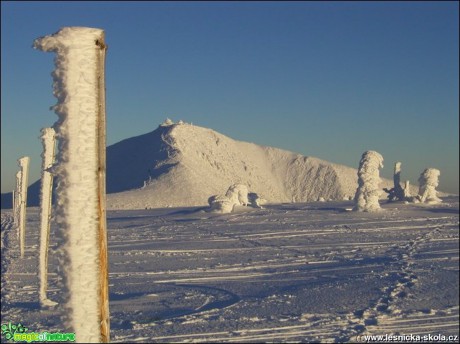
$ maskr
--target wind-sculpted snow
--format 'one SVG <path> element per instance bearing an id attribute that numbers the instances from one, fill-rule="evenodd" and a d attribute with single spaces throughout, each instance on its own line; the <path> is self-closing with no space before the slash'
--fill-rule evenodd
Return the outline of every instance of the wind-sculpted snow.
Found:
<path id="1" fill-rule="evenodd" d="M 108 212 L 111 330 L 111 342 L 364 342 L 368 336 L 389 334 L 431 336 L 438 335 L 451 336 L 451 342 L 458 342 L 459 292 L 459 197 L 448 197 L 441 204 L 413 203 L 381 203 L 382 212 L 352 212 L 353 201 L 270 204 L 261 209 L 239 206 L 230 214 L 214 214 L 197 207 L 147 210 L 114 210 Z M 58 307 L 41 310 L 39 306 L 39 287 L 36 265 L 38 257 L 39 211 L 32 207 L 28 212 L 28 232 L 25 258 L 20 260 L 16 234 L 10 211 L 2 212 L 2 321 L 22 324 L 30 329 L 57 332 L 64 329 L 59 317 L 64 310 Z M 51 235 L 49 297 L 58 301 L 61 291 L 57 286 L 62 273 L 56 269 L 56 237 Z M 59 229 L 54 222 L 52 232 Z"/>

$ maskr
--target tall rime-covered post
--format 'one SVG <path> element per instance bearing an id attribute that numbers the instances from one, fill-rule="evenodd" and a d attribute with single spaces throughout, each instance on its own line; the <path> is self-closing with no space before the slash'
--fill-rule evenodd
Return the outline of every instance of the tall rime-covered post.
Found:
<path id="1" fill-rule="evenodd" d="M 20 255 L 22 259 L 24 257 L 25 243 L 25 235 L 26 213 L 27 201 L 28 181 L 28 177 L 30 157 L 23 157 L 17 160 L 21 170 L 20 192 L 19 190 L 20 196 L 18 201 L 19 213 L 19 233 Z"/>
<path id="2" fill-rule="evenodd" d="M 35 40 L 34 47 L 41 50 L 55 52 L 54 93 L 58 100 L 54 109 L 59 118 L 54 126 L 58 141 L 55 170 L 58 181 L 56 193 L 57 197 L 56 218 L 63 232 L 64 243 L 64 265 L 71 324 L 76 334 L 76 342 L 109 342 L 108 271 L 106 219 L 105 206 L 105 78 L 104 71 L 105 55 L 104 30 L 82 27 L 65 27 L 55 34 Z"/>
<path id="3" fill-rule="evenodd" d="M 40 302 L 42 306 L 55 305 L 55 303 L 47 299 L 47 285 L 48 263 L 48 253 L 50 230 L 50 225 L 52 198 L 52 194 L 53 176 L 49 169 L 52 167 L 54 161 L 55 147 L 55 132 L 53 128 L 43 128 L 41 137 L 43 146 L 42 161 L 41 189 L 40 204 L 40 246 L 39 267 L 40 289 L 39 295 L 40 297 Z"/>
<path id="4" fill-rule="evenodd" d="M 16 187 L 14 201 L 14 212 L 13 214 L 14 218 L 14 222 L 16 226 L 19 226 L 19 208 L 20 202 L 21 174 L 21 170 L 18 170 L 16 174 Z M 19 228 L 18 230 L 18 241 L 19 239 Z"/>
<path id="5" fill-rule="evenodd" d="M 383 168 L 383 157 L 377 151 L 367 151 L 363 153 L 358 170 L 358 187 L 355 196 L 355 205 L 354 210 L 357 211 L 371 212 L 380 210 L 379 197 L 381 192 L 379 188 L 380 179 L 379 172 L 379 168 Z"/>

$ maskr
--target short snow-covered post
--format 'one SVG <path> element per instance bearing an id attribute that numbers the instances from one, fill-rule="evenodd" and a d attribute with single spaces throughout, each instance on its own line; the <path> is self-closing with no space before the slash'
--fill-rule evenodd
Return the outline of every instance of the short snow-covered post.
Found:
<path id="1" fill-rule="evenodd" d="M 56 191 L 57 199 L 57 219 L 64 231 L 66 259 L 66 278 L 69 295 L 70 320 L 78 342 L 109 342 L 108 265 L 105 202 L 105 78 L 104 72 L 105 54 L 104 31 L 100 29 L 81 27 L 65 27 L 55 34 L 37 39 L 33 46 L 39 50 L 56 52 L 54 78 L 54 93 L 59 101 L 54 108 L 59 120 L 54 124 L 58 141 L 58 149 L 56 157 L 56 176 L 59 180 Z"/>
<path id="2" fill-rule="evenodd" d="M 19 203 L 19 233 L 20 255 L 22 259 L 24 257 L 25 243 L 25 230 L 26 218 L 27 196 L 29 164 L 30 158 L 28 157 L 23 157 L 18 160 L 18 164 L 21 169 L 20 194 Z"/>
<path id="3" fill-rule="evenodd" d="M 377 151 L 367 151 L 363 153 L 358 170 L 358 187 L 355 196 L 355 206 L 353 210 L 367 212 L 371 212 L 380 210 L 379 197 L 381 193 L 379 186 L 380 181 L 379 168 L 383 168 L 383 157 Z"/>
<path id="4" fill-rule="evenodd" d="M 41 306 L 49 306 L 57 304 L 47 299 L 47 286 L 48 264 L 48 253 L 50 230 L 50 225 L 52 198 L 53 175 L 49 170 L 52 166 L 54 161 L 55 147 L 55 132 L 53 128 L 43 128 L 41 137 L 43 146 L 42 161 L 41 189 L 40 206 L 40 244 L 39 267 L 40 289 L 39 294 Z"/>
<path id="5" fill-rule="evenodd" d="M 439 184 L 438 177 L 439 179 L 440 172 L 438 169 L 432 168 L 428 168 L 423 171 L 418 180 L 419 182 L 419 193 L 417 197 L 421 203 L 439 203 L 443 201 L 437 197 L 437 193 L 436 188 Z"/>

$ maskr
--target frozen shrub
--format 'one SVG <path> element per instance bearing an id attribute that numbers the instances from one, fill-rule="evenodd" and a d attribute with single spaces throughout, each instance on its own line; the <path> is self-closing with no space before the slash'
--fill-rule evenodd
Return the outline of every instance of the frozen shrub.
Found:
<path id="1" fill-rule="evenodd" d="M 366 151 L 362 156 L 358 171 L 358 187 L 354 198 L 355 206 L 353 210 L 358 211 L 371 212 L 380 210 L 379 197 L 381 192 L 379 188 L 380 178 L 378 169 L 383 167 L 383 157 L 377 151 Z"/>
<path id="2" fill-rule="evenodd" d="M 419 194 L 416 198 L 422 203 L 439 203 L 443 201 L 437 197 L 437 193 L 436 188 L 439 184 L 438 177 L 439 179 L 440 172 L 438 169 L 432 168 L 428 168 L 423 171 L 418 180 L 419 182 Z"/>

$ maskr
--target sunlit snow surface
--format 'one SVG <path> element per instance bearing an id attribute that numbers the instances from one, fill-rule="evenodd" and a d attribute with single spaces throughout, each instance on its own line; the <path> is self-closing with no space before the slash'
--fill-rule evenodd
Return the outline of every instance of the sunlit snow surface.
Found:
<path id="1" fill-rule="evenodd" d="M 459 197 L 448 197 L 438 205 L 382 203 L 382 211 L 374 213 L 351 212 L 353 201 L 301 203 L 268 205 L 263 209 L 239 207 L 231 214 L 212 214 L 196 208 L 174 208 L 150 210 L 124 210 L 108 212 L 110 275 L 111 341 L 116 342 L 263 342 L 357 341 L 357 335 L 380 334 L 430 334 L 459 335 Z M 57 308 L 39 309 L 38 276 L 39 219 L 38 208 L 29 208 L 26 232 L 26 252 L 23 261 L 19 257 L 16 228 L 12 224 L 11 212 L 2 210 L 2 322 L 21 323 L 31 331 L 66 332 L 66 328 L 59 318 L 64 310 Z M 59 301 L 59 276 L 53 251 L 57 244 L 53 234 L 56 228 L 53 224 L 51 242 L 48 298 Z"/>

